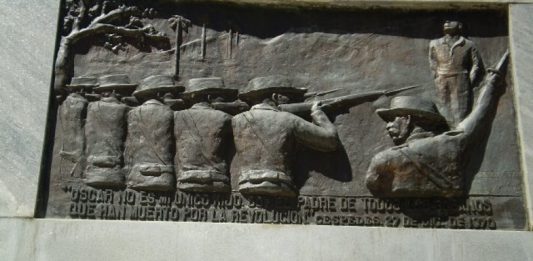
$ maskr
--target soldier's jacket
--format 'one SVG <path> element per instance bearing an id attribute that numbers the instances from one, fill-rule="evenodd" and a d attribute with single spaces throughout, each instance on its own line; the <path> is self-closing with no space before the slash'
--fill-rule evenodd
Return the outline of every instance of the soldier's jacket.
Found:
<path id="1" fill-rule="evenodd" d="M 366 178 L 366 185 L 372 193 L 381 197 L 450 197 L 461 196 L 463 192 L 463 171 L 465 144 L 465 134 L 458 132 L 450 132 L 431 137 L 425 137 L 406 142 L 406 144 L 390 148 L 375 155 L 370 164 Z"/>
<path id="2" fill-rule="evenodd" d="M 126 135 L 126 117 L 129 107 L 119 102 L 116 98 L 108 97 L 98 101 L 90 103 L 88 107 L 85 135 L 87 142 L 86 152 L 87 160 L 87 165 L 85 173 L 85 182 L 90 185 L 97 186 L 124 186 L 124 175 L 122 171 L 123 163 L 123 157 L 124 139 Z"/>
<path id="3" fill-rule="evenodd" d="M 86 98 L 77 93 L 73 93 L 68 96 L 62 104 L 59 110 L 60 126 L 63 135 L 63 139 L 61 141 L 61 150 L 60 155 L 64 158 L 72 162 L 78 162 L 80 159 L 83 153 L 85 143 L 84 130 L 84 119 L 88 102 Z"/>
<path id="4" fill-rule="evenodd" d="M 59 126 L 61 132 L 60 149 L 59 155 L 63 160 L 59 161 L 61 174 L 63 176 L 73 176 L 78 177 L 82 176 L 84 161 L 84 149 L 85 145 L 84 124 L 88 101 L 84 97 L 77 93 L 71 93 L 63 102 L 58 110 Z"/>
<path id="5" fill-rule="evenodd" d="M 156 100 L 148 100 L 140 106 L 133 109 L 128 113 L 128 132 L 126 141 L 124 157 L 126 162 L 127 184 L 128 188 L 151 191 L 166 191 L 174 188 L 173 146 L 173 111 L 165 105 Z"/>
<path id="6" fill-rule="evenodd" d="M 320 151 L 332 151 L 336 149 L 338 140 L 335 127 L 321 110 L 311 114 L 316 125 L 290 113 L 280 111 L 273 107 L 266 104 L 259 104 L 252 107 L 250 111 L 236 115 L 232 121 L 234 140 L 236 148 L 236 156 L 241 164 L 238 183 L 249 182 L 255 183 L 270 180 L 292 184 L 291 162 L 294 158 L 297 142 Z"/>
<path id="7" fill-rule="evenodd" d="M 174 113 L 174 131 L 176 142 L 176 147 L 175 164 L 177 168 L 176 173 L 179 188 L 181 183 L 197 183 L 222 182 L 229 185 L 228 170 L 225 160 L 225 151 L 232 140 L 231 132 L 231 122 L 232 116 L 224 112 L 214 109 L 208 105 L 199 103 L 194 105 L 189 110 L 178 111 Z"/>
<path id="8" fill-rule="evenodd" d="M 444 37 L 431 41 L 429 47 L 429 58 L 431 70 L 435 75 L 435 77 L 442 76 L 451 76 L 459 74 L 468 74 L 471 83 L 478 77 L 479 77 L 483 66 L 481 58 L 473 42 L 461 36 L 458 40 L 451 45 L 447 44 Z"/>

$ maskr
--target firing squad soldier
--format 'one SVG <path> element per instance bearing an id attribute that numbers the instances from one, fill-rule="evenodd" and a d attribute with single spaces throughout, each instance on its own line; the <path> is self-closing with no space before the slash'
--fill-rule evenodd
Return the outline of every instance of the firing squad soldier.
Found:
<path id="1" fill-rule="evenodd" d="M 66 98 L 61 104 L 59 108 L 59 117 L 60 129 L 62 133 L 60 157 L 68 161 L 60 164 L 72 165 L 69 172 L 70 176 L 73 176 L 76 172 L 80 173 L 82 168 L 82 158 L 84 154 L 85 141 L 84 130 L 84 123 L 87 111 L 88 101 L 85 96 L 85 92 L 91 92 L 93 87 L 97 85 L 96 77 L 73 77 L 71 83 L 66 85 L 65 88 L 68 94 Z"/>
<path id="2" fill-rule="evenodd" d="M 119 99 L 121 95 L 129 95 L 135 88 L 137 84 L 131 84 L 127 75 L 121 74 L 107 75 L 98 78 L 98 86 L 94 87 L 95 94 L 89 94 L 86 96 L 98 99 L 97 101 L 89 103 L 87 115 L 87 121 L 85 131 L 85 135 L 87 142 L 86 150 L 87 158 L 87 164 L 84 182 L 88 185 L 99 188 L 121 188 L 125 186 L 125 179 L 123 171 L 123 157 L 124 141 L 126 134 L 126 119 L 129 107 L 121 102 Z"/>
<path id="3" fill-rule="evenodd" d="M 127 187 L 138 190 L 151 191 L 169 191 L 174 189 L 175 185 L 175 180 L 173 160 L 174 153 L 173 122 L 173 112 L 169 106 L 164 103 L 165 97 L 174 96 L 183 91 L 184 87 L 175 85 L 172 77 L 164 75 L 156 75 L 145 78 L 139 85 L 133 96 L 143 104 L 131 110 L 128 114 L 128 133 L 124 155 L 127 167 Z"/>
<path id="4" fill-rule="evenodd" d="M 237 90 L 226 88 L 220 77 L 190 79 L 186 91 L 181 95 L 188 104 L 193 104 L 190 109 L 174 112 L 174 133 L 176 141 L 176 153 L 175 157 L 177 185 L 177 189 L 188 192 L 230 192 L 231 188 L 228 173 L 228 165 L 225 160 L 228 149 L 232 142 L 231 115 L 215 108 L 217 104 L 234 101 L 237 97 Z"/>
<path id="5" fill-rule="evenodd" d="M 311 111 L 312 123 L 305 120 L 291 113 L 280 111 L 278 105 L 302 100 L 306 90 L 292 87 L 290 80 L 282 76 L 269 76 L 252 79 L 244 91 L 238 95 L 243 100 L 253 105 L 249 111 L 238 114 L 232 119 L 232 124 L 236 153 L 235 159 L 240 162 L 240 170 L 238 176 L 238 190 L 243 194 L 292 197 L 297 196 L 298 192 L 293 181 L 293 176 L 291 163 L 298 143 L 320 151 L 335 151 L 339 143 L 336 129 L 317 103 L 312 106 Z"/>

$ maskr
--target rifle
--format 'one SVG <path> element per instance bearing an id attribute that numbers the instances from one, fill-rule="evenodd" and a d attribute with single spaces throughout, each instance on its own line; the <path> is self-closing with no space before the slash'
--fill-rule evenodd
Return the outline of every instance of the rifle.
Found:
<path id="1" fill-rule="evenodd" d="M 390 96 L 405 91 L 419 87 L 421 85 L 414 85 L 392 90 L 382 90 L 351 94 L 343 96 L 321 100 L 319 100 L 322 109 L 328 112 L 332 112 L 341 109 L 347 109 L 361 104 L 365 102 L 373 101 L 383 96 Z M 309 114 L 314 102 L 307 102 L 288 104 L 282 104 L 278 106 L 280 110 L 288 112 L 295 114 L 299 116 L 305 116 Z"/>
<path id="2" fill-rule="evenodd" d="M 222 111 L 232 115 L 235 115 L 248 110 L 250 109 L 250 106 L 246 103 L 240 100 L 235 100 L 237 101 L 229 102 L 212 102 L 211 105 L 214 109 Z"/>
<path id="3" fill-rule="evenodd" d="M 187 107 L 182 99 L 178 99 L 166 98 L 164 100 L 163 98 L 163 103 L 171 108 L 172 110 L 177 111 L 182 110 L 187 108 Z"/>
<path id="4" fill-rule="evenodd" d="M 234 115 L 238 114 L 245 111 L 249 110 L 249 105 L 242 101 L 238 100 L 231 102 L 215 102 L 211 103 L 212 107 L 217 110 L 223 111 L 229 114 Z M 168 106 L 175 111 L 183 110 L 189 108 L 189 107 L 183 99 L 163 98 L 163 103 Z M 135 107 L 141 105 L 141 102 L 136 99 L 137 98 L 131 96 L 121 98 L 122 102 L 130 106 Z"/>
<path id="5" fill-rule="evenodd" d="M 502 56 L 498 62 L 493 68 L 489 68 L 488 71 L 496 74 L 500 76 L 504 74 L 506 69 L 507 69 L 507 65 L 509 57 L 509 50 L 506 50 L 506 51 Z"/>
<path id="6" fill-rule="evenodd" d="M 163 98 L 163 103 L 168 106 L 173 110 L 176 111 L 186 109 L 187 107 L 185 103 L 182 99 L 167 98 Z M 124 97 L 120 100 L 128 106 L 135 107 L 141 105 L 142 103 L 133 96 L 126 96 L 128 97 Z"/>
<path id="7" fill-rule="evenodd" d="M 332 89 L 334 90 L 330 90 L 321 92 L 311 92 L 304 94 L 304 98 L 307 102 L 308 99 L 314 98 L 335 92 L 336 92 L 342 89 Z"/>

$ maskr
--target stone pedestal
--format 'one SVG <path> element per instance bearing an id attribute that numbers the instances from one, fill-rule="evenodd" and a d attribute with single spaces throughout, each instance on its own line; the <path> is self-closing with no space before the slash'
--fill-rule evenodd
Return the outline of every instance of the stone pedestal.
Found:
<path id="1" fill-rule="evenodd" d="M 383 7 L 406 8 L 484 8 L 498 6 L 509 6 L 509 33 L 515 104 L 520 154 L 524 183 L 524 195 L 528 217 L 528 231 L 489 231 L 331 226 L 234 224 L 174 222 L 150 222 L 53 219 L 34 218 L 39 187 L 39 176 L 49 165 L 41 161 L 42 153 L 50 153 L 51 149 L 43 145 L 47 136 L 47 117 L 51 99 L 50 94 L 59 5 L 59 0 L 26 0 L 21 2 L 0 0 L 0 15 L 3 21 L 0 31 L 4 39 L 0 44 L 0 112 L 0 167 L 0 259 L 5 260 L 220 260 L 463 260 L 533 260 L 533 146 L 533 105 L 530 101 L 533 97 L 533 2 L 528 0 L 516 1 L 411 1 L 330 1 L 311 0 L 305 1 L 233 0 L 240 3 L 263 5 L 304 5 L 308 4 L 364 7 L 378 4 Z"/>

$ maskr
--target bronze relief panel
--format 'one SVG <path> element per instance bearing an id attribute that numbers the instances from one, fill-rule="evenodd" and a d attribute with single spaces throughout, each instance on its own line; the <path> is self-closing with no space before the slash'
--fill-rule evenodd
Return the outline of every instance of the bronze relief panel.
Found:
<path id="1" fill-rule="evenodd" d="M 385 9 L 284 8 L 198 3 L 155 3 L 144 1 L 72 1 L 63 3 L 62 30 L 55 67 L 54 102 L 50 123 L 51 135 L 46 170 L 43 175 L 40 216 L 69 218 L 342 225 L 481 229 L 525 229 L 521 175 L 515 129 L 512 80 L 509 71 L 507 20 L 505 10 L 425 11 Z"/>

